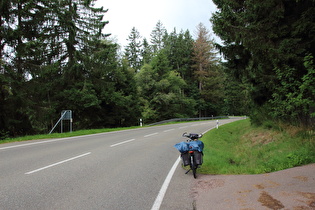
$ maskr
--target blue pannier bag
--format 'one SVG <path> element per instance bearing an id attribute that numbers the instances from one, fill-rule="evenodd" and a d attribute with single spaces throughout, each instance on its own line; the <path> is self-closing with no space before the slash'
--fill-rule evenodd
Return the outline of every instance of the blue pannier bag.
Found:
<path id="1" fill-rule="evenodd" d="M 204 147 L 204 143 L 202 141 L 198 140 L 196 141 L 192 141 L 188 143 L 190 145 L 188 145 L 190 150 L 192 150 L 202 152 Z"/>
<path id="2" fill-rule="evenodd" d="M 189 151 L 189 147 L 187 142 L 181 142 L 174 145 L 174 146 L 179 152 L 184 153 L 188 151 Z"/>

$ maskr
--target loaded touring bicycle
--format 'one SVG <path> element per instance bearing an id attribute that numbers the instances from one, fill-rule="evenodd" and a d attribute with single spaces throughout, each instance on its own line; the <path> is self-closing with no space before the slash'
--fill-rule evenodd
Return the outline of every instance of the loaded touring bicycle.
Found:
<path id="1" fill-rule="evenodd" d="M 203 142 L 198 139 L 202 137 L 202 134 L 189 133 L 184 133 L 183 136 L 188 138 L 187 140 L 174 145 L 175 148 L 181 153 L 182 163 L 183 166 L 188 166 L 189 164 L 189 170 L 186 171 L 186 174 L 192 170 L 193 174 L 194 178 L 196 178 L 196 173 L 197 169 L 203 162 L 203 150 L 204 146 Z"/>

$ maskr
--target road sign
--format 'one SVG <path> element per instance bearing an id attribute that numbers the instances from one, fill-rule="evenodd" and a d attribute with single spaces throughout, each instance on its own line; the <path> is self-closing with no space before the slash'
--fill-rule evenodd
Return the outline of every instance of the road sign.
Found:
<path id="1" fill-rule="evenodd" d="M 49 134 L 52 133 L 52 132 L 59 123 L 60 121 L 61 123 L 61 133 L 63 133 L 63 120 L 71 120 L 69 121 L 70 123 L 70 132 L 72 132 L 72 125 L 73 121 L 72 116 L 72 111 L 70 110 L 64 110 L 61 112 L 61 116 L 60 118 L 53 128 L 51 130 L 49 133 Z"/>
<path id="2" fill-rule="evenodd" d="M 62 120 L 71 120 L 72 118 L 72 111 L 70 110 L 64 110 L 61 112 L 61 116 Z"/>

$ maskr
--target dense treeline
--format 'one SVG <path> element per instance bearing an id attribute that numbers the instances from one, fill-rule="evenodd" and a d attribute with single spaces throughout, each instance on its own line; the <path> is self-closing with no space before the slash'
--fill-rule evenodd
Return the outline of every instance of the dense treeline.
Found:
<path id="1" fill-rule="evenodd" d="M 0 138 L 38 133 L 47 133 L 59 119 L 62 110 L 73 110 L 74 129 L 83 129 L 137 125 L 140 118 L 146 123 L 178 117 L 199 117 L 225 114 L 249 114 L 254 123 L 261 124 L 269 120 L 304 126 L 311 128 L 314 124 L 315 108 L 315 73 L 314 62 L 315 0 L 290 1 L 286 0 L 249 1 L 213 0 L 219 9 L 211 19 L 214 31 L 223 41 L 223 45 L 215 44 L 208 30 L 201 24 L 196 27 L 196 35 L 194 39 L 189 31 L 167 31 L 159 21 L 153 29 L 149 39 L 142 37 L 134 27 L 128 37 L 128 45 L 123 49 L 102 32 L 106 24 L 106 10 L 94 7 L 94 0 L 6 0 L 0 4 L 0 54 L 1 58 L 0 79 Z M 225 63 L 220 62 L 215 48 L 224 56 Z"/>
<path id="2" fill-rule="evenodd" d="M 0 73 L 0 138 L 39 133 L 47 133 L 59 119 L 62 110 L 72 110 L 74 119 L 74 129 L 82 129 L 137 125 L 141 117 L 145 123 L 177 117 L 190 117 L 216 115 L 228 111 L 228 106 L 224 106 L 224 74 L 214 50 L 213 43 L 207 30 L 203 25 L 199 25 L 197 29 L 199 33 L 195 41 L 189 31 L 177 33 L 175 29 L 170 33 L 165 30 L 162 23 L 158 22 L 151 35 L 150 40 L 141 37 L 137 29 L 133 28 L 128 38 L 129 42 L 122 54 L 119 46 L 106 35 L 101 33 L 108 22 L 103 21 L 106 17 L 106 11 L 102 8 L 94 8 L 94 0 L 8 0 L 1 3 L 0 8 L 1 12 L 0 21 L 1 26 L 0 45 L 1 66 Z"/>
<path id="3" fill-rule="evenodd" d="M 225 67 L 227 75 L 233 78 L 231 82 L 237 82 L 243 85 L 248 93 L 252 100 L 251 118 L 256 124 L 261 124 L 269 120 L 301 126 L 305 126 L 308 128 L 314 128 L 315 122 L 315 68 L 314 64 L 315 42 L 315 0 L 267 0 L 263 1 L 257 0 L 246 1 L 222 0 L 212 0 L 217 5 L 218 11 L 212 16 L 213 28 L 214 32 L 223 40 L 223 44 L 219 48 L 224 55 L 226 60 Z"/>

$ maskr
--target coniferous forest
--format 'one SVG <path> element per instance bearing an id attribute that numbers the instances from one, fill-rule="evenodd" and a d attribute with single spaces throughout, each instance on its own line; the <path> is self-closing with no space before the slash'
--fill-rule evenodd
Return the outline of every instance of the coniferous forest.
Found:
<path id="1" fill-rule="evenodd" d="M 48 133 L 60 117 L 61 110 L 73 110 L 74 130 L 96 128 L 129 126 L 138 125 L 140 117 L 146 124 L 166 119 L 184 117 L 204 117 L 220 115 L 249 115 L 253 123 L 262 124 L 267 121 L 281 122 L 314 129 L 315 105 L 315 70 L 314 66 L 315 36 L 315 0 L 277 0 L 257 1 L 213 0 L 219 9 L 213 16 L 209 13 L 215 34 L 221 38 L 223 44 L 215 43 L 208 29 L 202 24 L 196 25 L 196 32 L 184 31 L 167 31 L 159 20 L 149 36 L 143 38 L 136 28 L 132 28 L 128 37 L 128 44 L 123 48 L 112 40 L 110 34 L 101 33 L 107 24 L 106 17 L 106 9 L 94 7 L 95 0 L 9 0 L 1 2 L 0 31 L 0 91 L 0 138 L 42 133 Z"/>

